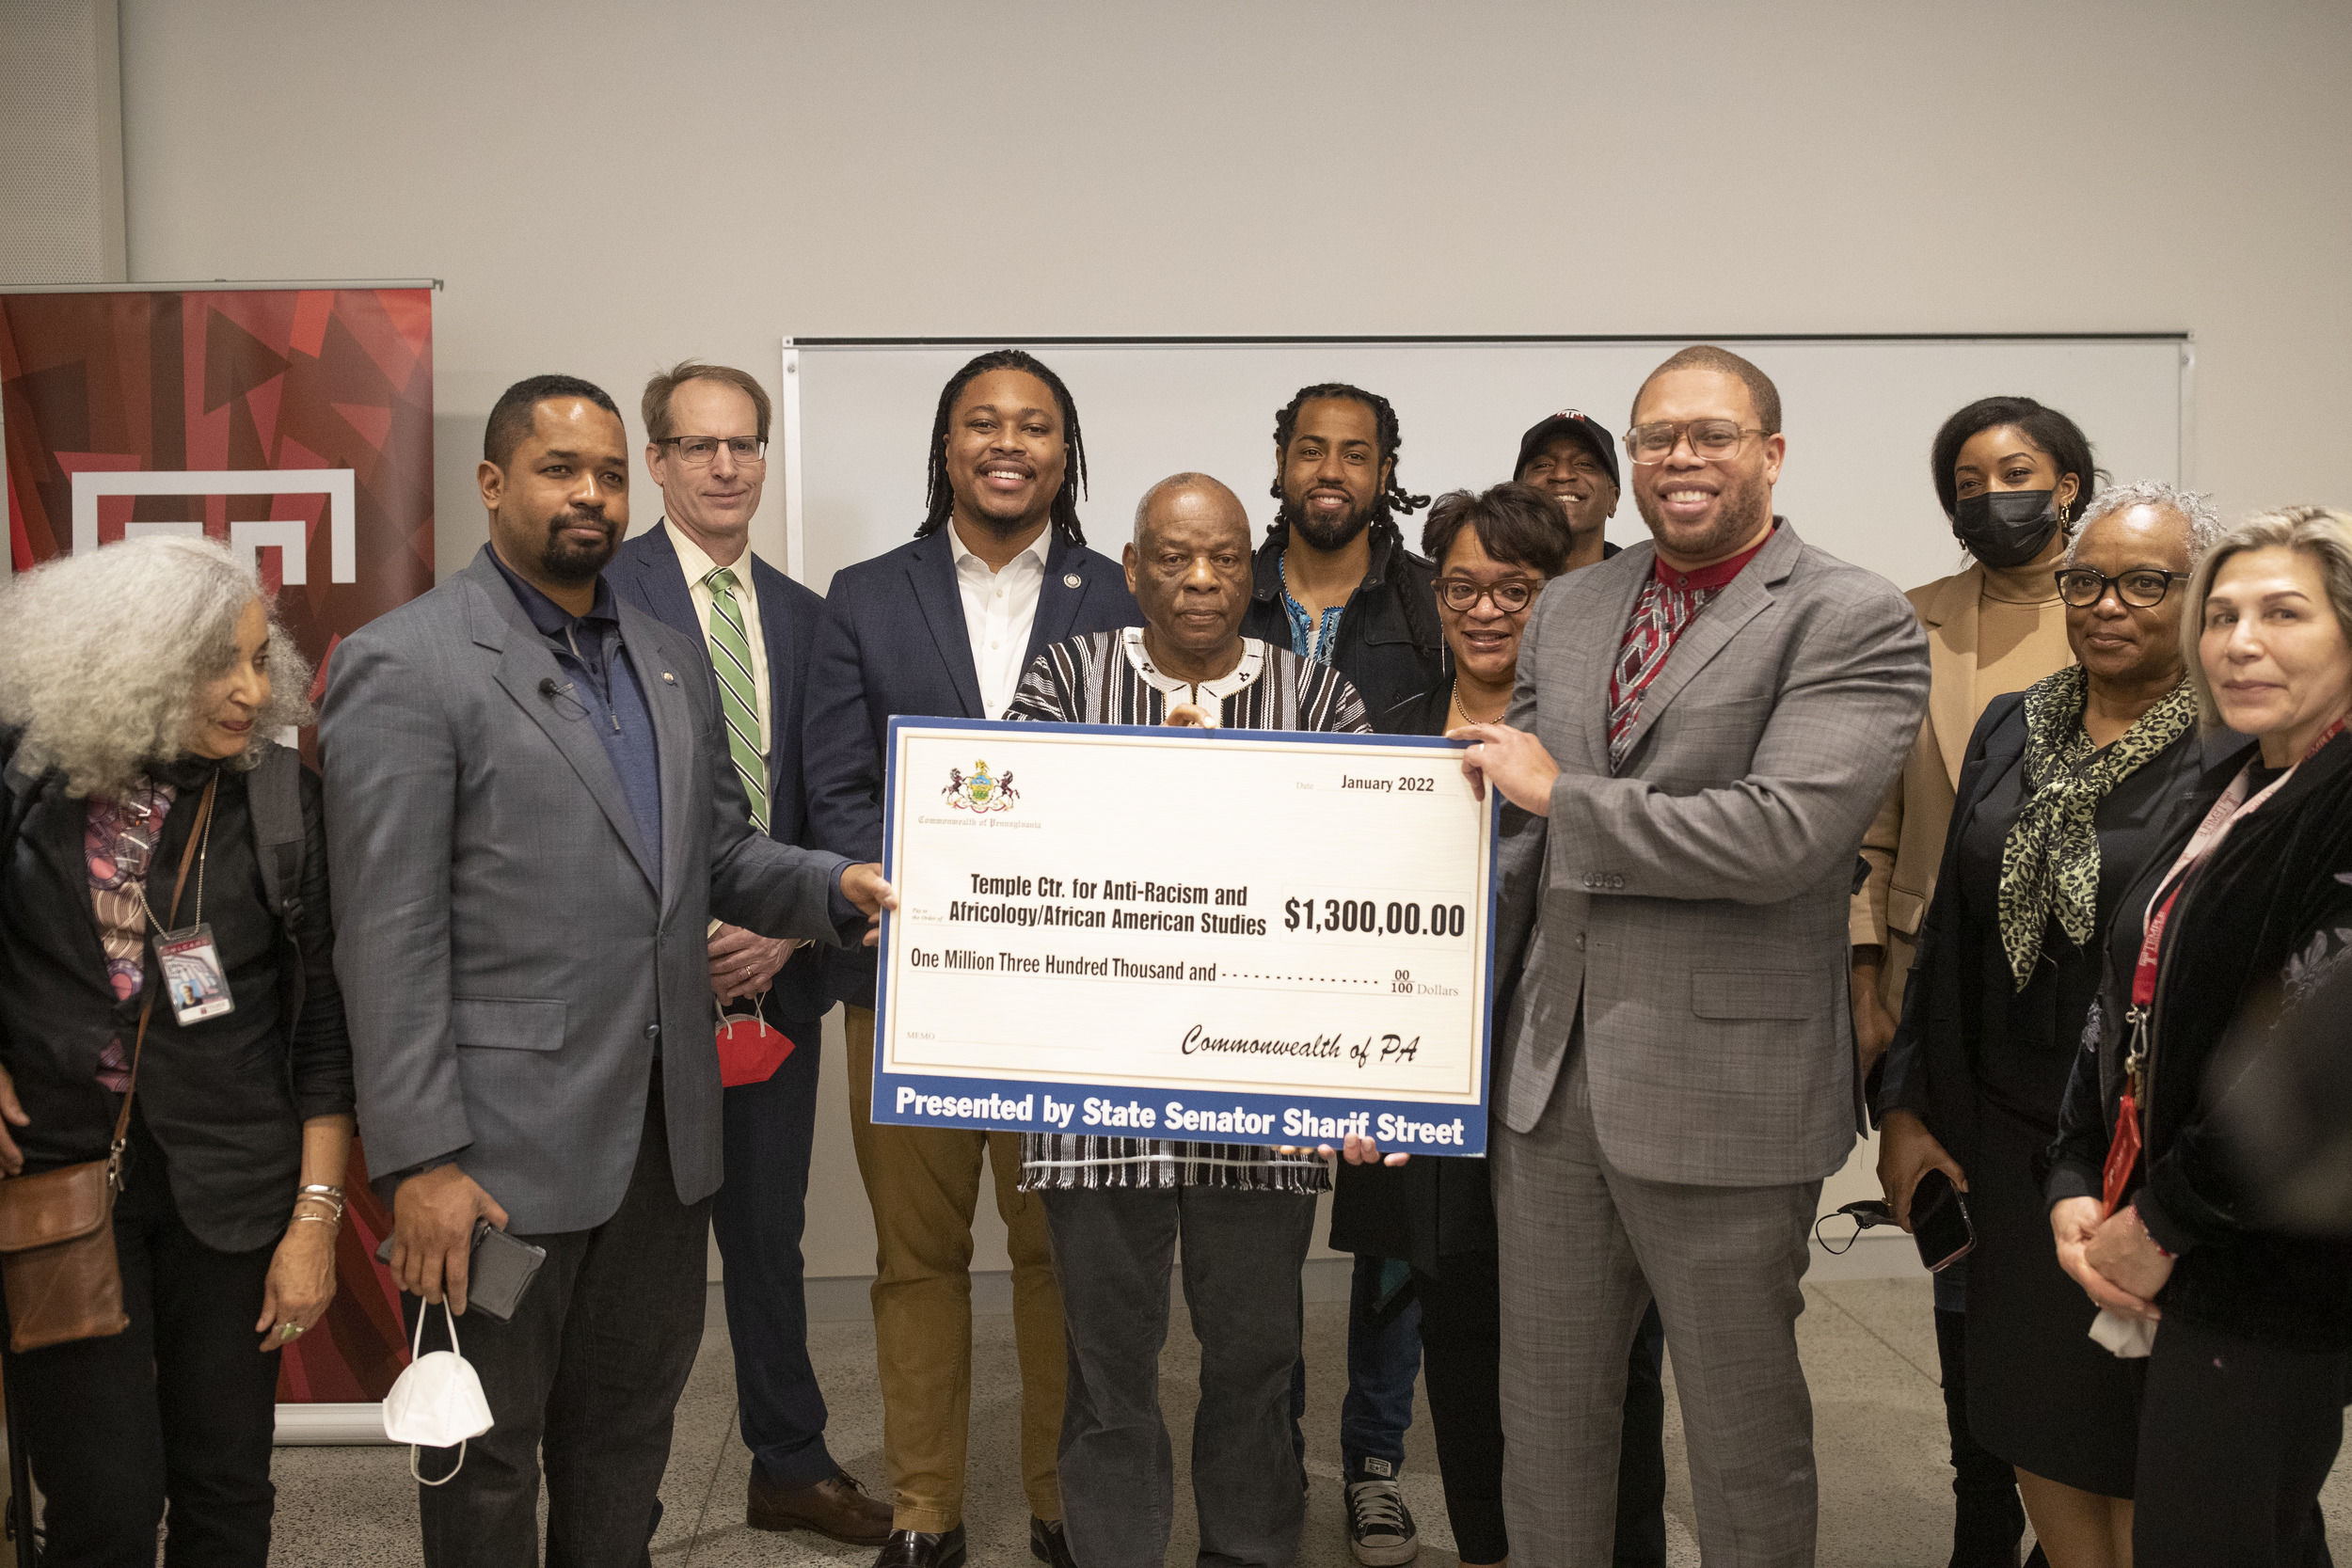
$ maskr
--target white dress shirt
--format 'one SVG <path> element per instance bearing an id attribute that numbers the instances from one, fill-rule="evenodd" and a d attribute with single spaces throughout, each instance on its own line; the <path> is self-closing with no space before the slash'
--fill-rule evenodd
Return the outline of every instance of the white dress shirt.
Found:
<path id="1" fill-rule="evenodd" d="M 1043 583 L 1050 526 L 1000 571 L 993 572 L 986 562 L 964 546 L 951 520 L 947 526 L 964 616 L 981 694 L 983 718 L 1001 718 L 1013 700 L 1025 666 L 1025 657 Z"/>
<path id="2" fill-rule="evenodd" d="M 752 554 L 749 548 L 730 566 L 737 579 L 734 595 L 749 645 L 758 721 L 758 746 L 763 758 L 772 758 L 770 673 L 756 593 L 751 575 Z M 677 555 L 694 610 L 697 629 L 701 632 L 710 657 L 720 657 L 710 646 L 708 628 L 714 596 L 707 579 L 718 565 L 687 532 L 664 517 L 661 523 Z"/>

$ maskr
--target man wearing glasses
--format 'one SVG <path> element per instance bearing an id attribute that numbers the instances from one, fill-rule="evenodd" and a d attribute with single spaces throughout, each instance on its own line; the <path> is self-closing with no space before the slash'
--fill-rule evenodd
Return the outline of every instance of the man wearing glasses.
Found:
<path id="1" fill-rule="evenodd" d="M 822 953 L 720 923 L 708 934 L 709 984 L 714 1003 L 734 1016 L 755 1015 L 783 1038 L 731 1051 L 749 1027 L 731 1030 L 722 1048 L 724 1180 L 714 1208 L 743 1440 L 753 1455 L 745 1520 L 754 1529 L 810 1528 L 846 1544 L 880 1545 L 888 1535 L 891 1510 L 840 1468 L 824 1443 L 827 1412 L 808 1354 L 801 1244 L 818 1094 L 820 1018 L 829 1006 Z M 663 493 L 662 521 L 622 546 L 608 574 L 616 590 L 641 609 L 700 641 L 709 656 L 730 749 L 755 829 L 783 843 L 811 846 L 800 760 L 804 676 L 824 607 L 821 598 L 750 553 L 748 531 L 762 494 L 771 404 L 765 388 L 745 371 L 688 361 L 651 378 L 643 394 L 646 467 Z"/>
<path id="2" fill-rule="evenodd" d="M 1634 498 L 1653 540 L 1568 578 L 1529 611 L 1507 721 L 1468 726 L 1466 768 L 1517 807 L 1504 854 L 1497 973 L 1523 962 L 1520 985 L 1496 1045 L 1492 1159 L 1501 1253 L 1505 1512 L 1515 1558 L 1532 1563 L 1609 1560 L 1628 1344 L 1654 1299 L 1678 1375 L 1702 1555 L 1710 1565 L 1810 1563 L 1818 1518 L 1810 1404 L 1793 1333 L 1820 1187 L 1853 1147 L 1859 1091 L 1845 983 L 1848 902 L 1860 839 L 1920 722 L 1929 683 L 1923 639 L 1907 603 L 1888 583 L 1805 545 L 1771 506 L 1785 451 L 1777 390 L 1759 369 L 1728 351 L 1701 344 L 1667 359 L 1638 391 L 1626 444 Z"/>

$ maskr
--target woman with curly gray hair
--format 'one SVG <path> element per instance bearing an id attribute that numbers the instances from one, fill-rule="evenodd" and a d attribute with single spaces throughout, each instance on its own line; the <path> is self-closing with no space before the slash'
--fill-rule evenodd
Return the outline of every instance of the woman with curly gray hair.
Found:
<path id="1" fill-rule="evenodd" d="M 1883 1123 L 1878 1165 L 1887 1203 L 1906 1228 L 1929 1172 L 1961 1192 L 1974 1228 L 1963 1331 L 1968 1425 L 1977 1443 L 2013 1468 L 2040 1546 L 2054 1568 L 2125 1568 L 2130 1563 L 2137 1400 L 2127 1370 L 2088 1337 L 2094 1310 L 2054 1256 L 2034 1161 L 2055 1135 L 2075 1049 L 2101 979 L 2101 953 L 2121 893 L 2172 830 L 2219 789 L 2208 771 L 2240 743 L 2229 736 L 2207 746 L 2181 643 L 2186 581 L 2221 530 L 2207 499 L 2166 483 L 2112 486 L 2092 498 L 2050 579 L 2060 601 L 2074 663 L 1987 705 L 1964 752 L 1955 805 L 1878 1102 Z"/>
<path id="2" fill-rule="evenodd" d="M 45 1502 L 46 1561 L 151 1567 L 167 1509 L 173 1560 L 262 1566 L 267 1559 L 274 1492 L 269 1476 L 278 1352 L 318 1320 L 329 1303 L 353 1120 L 352 1071 L 333 952 L 320 786 L 278 736 L 307 720 L 308 672 L 249 565 L 213 541 L 168 535 L 132 541 L 35 568 L 0 591 L 0 1168 L 14 1177 L 105 1158 L 125 1102 L 130 1112 L 112 1223 L 127 1329 L 48 1343 L 15 1321 L 6 1375 L 24 1412 L 29 1460 Z"/>

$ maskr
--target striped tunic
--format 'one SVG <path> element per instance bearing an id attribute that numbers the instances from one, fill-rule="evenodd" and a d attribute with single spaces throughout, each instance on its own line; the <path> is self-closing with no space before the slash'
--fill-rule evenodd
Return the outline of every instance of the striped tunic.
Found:
<path id="1" fill-rule="evenodd" d="M 1085 635 L 1049 646 L 1033 660 L 1005 718 L 1037 721 L 1161 725 L 1170 705 L 1194 704 L 1220 728 L 1369 734 L 1372 729 L 1357 691 L 1337 671 L 1253 639 L 1243 639 L 1243 656 L 1234 672 L 1213 682 L 1188 683 L 1160 673 L 1145 650 L 1139 627 Z M 1021 1190 L 1202 1186 L 1301 1194 L 1326 1191 L 1330 1183 L 1325 1163 L 1315 1155 L 1280 1156 L 1271 1147 L 1054 1133 L 1025 1133 L 1022 1145 Z"/>

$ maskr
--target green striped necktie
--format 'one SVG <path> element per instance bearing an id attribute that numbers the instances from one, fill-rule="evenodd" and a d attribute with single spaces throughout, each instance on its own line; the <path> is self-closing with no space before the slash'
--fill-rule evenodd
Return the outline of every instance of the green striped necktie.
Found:
<path id="1" fill-rule="evenodd" d="M 765 760 L 757 741 L 760 734 L 758 694 L 747 634 L 736 594 L 737 578 L 730 568 L 718 567 L 704 579 L 711 594 L 708 636 L 711 661 L 718 682 L 731 756 L 746 795 L 752 826 L 764 835 L 770 830 L 770 806 Z"/>

